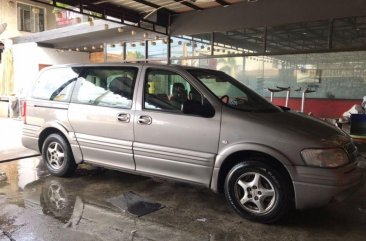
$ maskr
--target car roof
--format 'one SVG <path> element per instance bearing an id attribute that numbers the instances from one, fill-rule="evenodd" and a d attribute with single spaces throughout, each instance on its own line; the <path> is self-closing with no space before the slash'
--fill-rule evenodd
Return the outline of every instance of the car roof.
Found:
<path id="1" fill-rule="evenodd" d="M 178 65 L 172 64 L 168 65 L 168 64 L 138 63 L 119 63 L 113 62 L 111 63 L 76 63 L 72 64 L 56 65 L 45 68 L 45 69 L 49 69 L 67 67 L 116 67 L 120 66 L 137 67 L 141 67 L 145 66 L 152 67 L 172 67 L 170 68 L 189 70 L 194 69 L 209 70 L 213 70 L 211 69 L 203 68 L 187 66 Z"/>

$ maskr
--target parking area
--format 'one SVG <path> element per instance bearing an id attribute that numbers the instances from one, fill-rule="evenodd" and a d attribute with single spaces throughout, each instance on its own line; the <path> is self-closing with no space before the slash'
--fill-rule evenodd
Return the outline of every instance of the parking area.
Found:
<path id="1" fill-rule="evenodd" d="M 331 204 L 323 208 L 304 211 L 293 211 L 281 223 L 274 225 L 263 225 L 244 220 L 231 210 L 222 194 L 216 194 L 205 188 L 177 182 L 137 176 L 110 170 L 105 170 L 86 165 L 80 166 L 74 176 L 69 178 L 59 178 L 49 175 L 40 161 L 39 157 L 24 159 L 0 164 L 0 168 L 7 176 L 0 183 L 0 240 L 166 240 L 273 240 L 273 237 L 281 237 L 281 240 L 366 240 L 366 185 L 359 189 L 351 198 L 344 202 Z M 135 213 L 136 209 L 147 211 L 142 214 Z"/>

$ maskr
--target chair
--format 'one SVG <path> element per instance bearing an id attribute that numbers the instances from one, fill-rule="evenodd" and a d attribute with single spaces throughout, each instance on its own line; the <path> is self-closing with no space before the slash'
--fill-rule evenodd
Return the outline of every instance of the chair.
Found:
<path id="1" fill-rule="evenodd" d="M 187 92 L 184 85 L 181 83 L 174 83 L 173 86 L 172 92 L 172 96 L 170 99 L 170 101 L 176 108 L 181 109 L 182 104 L 187 100 Z"/>
<path id="2" fill-rule="evenodd" d="M 122 96 L 128 99 L 132 99 L 132 82 L 133 82 L 130 78 L 126 77 L 118 77 L 114 79 L 113 79 L 110 84 L 109 86 L 109 90 L 115 94 L 121 95 Z"/>

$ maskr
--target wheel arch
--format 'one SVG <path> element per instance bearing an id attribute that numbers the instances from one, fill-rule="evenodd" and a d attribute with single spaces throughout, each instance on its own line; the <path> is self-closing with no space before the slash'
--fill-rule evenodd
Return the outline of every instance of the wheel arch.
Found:
<path id="1" fill-rule="evenodd" d="M 74 159 L 77 164 L 81 163 L 83 159 L 81 151 L 76 139 L 76 138 L 73 132 L 69 132 L 62 124 L 58 123 L 48 123 L 39 131 L 38 136 L 39 136 L 38 143 L 38 147 L 41 154 L 42 152 L 42 147 L 44 142 L 49 135 L 54 134 L 58 134 L 64 138 L 67 142 L 71 148 Z"/>
<path id="2" fill-rule="evenodd" d="M 63 132 L 58 129 L 54 127 L 48 127 L 44 129 L 43 128 L 42 133 L 41 131 L 39 135 L 38 146 L 41 153 L 42 151 L 43 144 L 47 137 L 52 134 L 58 134 L 67 140 L 69 144 L 69 141 L 67 137 Z"/>
<path id="3" fill-rule="evenodd" d="M 292 194 L 294 197 L 294 187 L 292 182 L 294 169 L 289 159 L 283 154 L 277 151 L 272 148 L 261 145 L 251 144 L 247 144 L 243 145 L 239 145 L 225 150 L 218 155 L 215 162 L 215 166 L 211 183 L 211 189 L 217 192 L 223 192 L 223 190 L 225 179 L 230 170 L 237 164 L 244 161 L 251 157 L 261 157 L 262 161 L 267 164 L 274 167 L 277 170 L 284 174 L 285 177 L 288 181 L 291 186 Z"/>

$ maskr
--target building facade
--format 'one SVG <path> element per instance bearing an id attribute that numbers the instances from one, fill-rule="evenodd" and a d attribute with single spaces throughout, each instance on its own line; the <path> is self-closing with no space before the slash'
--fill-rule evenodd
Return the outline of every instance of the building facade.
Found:
<path id="1" fill-rule="evenodd" d="M 23 68 L 37 55 L 53 57 L 38 59 L 32 69 L 34 74 L 43 66 L 71 62 L 150 62 L 166 64 L 176 64 L 216 69 L 226 72 L 270 100 L 272 90 L 272 100 L 275 104 L 288 106 L 321 117 L 337 118 L 354 104 L 360 104 L 366 93 L 366 10 L 362 7 L 366 2 L 362 0 L 349 2 L 334 0 L 315 1 L 285 0 L 243 2 L 233 5 L 171 15 L 169 32 L 149 30 L 140 23 L 131 26 L 116 23 L 115 18 L 110 17 L 111 22 L 93 21 L 91 13 L 87 16 L 45 5 L 28 1 L 22 2 L 1 0 L 8 12 L 3 16 L 18 16 L 9 21 L 9 28 L 0 37 L 12 38 L 14 59 L 20 59 L 24 52 L 32 46 L 36 49 L 32 55 L 14 64 L 15 69 Z M 19 91 L 29 86 L 29 80 L 15 71 L 14 86 Z M 302 107 L 302 96 L 307 97 Z M 10 7 L 8 2 L 13 2 L 15 7 Z M 44 31 L 28 35 L 33 31 Z M 74 7 L 69 10 L 81 10 Z M 40 54 L 38 51 L 52 54 Z M 27 10 L 24 4 L 30 5 Z"/>

